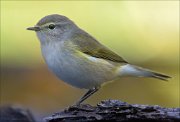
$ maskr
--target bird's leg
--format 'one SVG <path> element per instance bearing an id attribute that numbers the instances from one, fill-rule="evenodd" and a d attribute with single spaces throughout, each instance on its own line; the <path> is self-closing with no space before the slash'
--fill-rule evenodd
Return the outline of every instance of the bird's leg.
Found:
<path id="1" fill-rule="evenodd" d="M 75 104 L 78 105 L 79 105 L 85 100 L 99 90 L 100 87 L 95 87 L 93 88 L 88 90 L 83 96 L 84 97 L 80 97 L 82 98 Z"/>

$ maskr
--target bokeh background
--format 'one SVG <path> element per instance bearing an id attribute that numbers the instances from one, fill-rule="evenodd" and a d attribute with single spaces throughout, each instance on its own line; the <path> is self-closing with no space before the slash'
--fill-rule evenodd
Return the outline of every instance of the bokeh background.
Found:
<path id="1" fill-rule="evenodd" d="M 122 78 L 114 82 L 104 86 L 100 91 L 86 101 L 86 102 L 94 105 L 104 99 L 116 99 L 130 103 L 139 104 L 159 105 L 165 107 L 179 107 L 179 23 L 179 1 L 59 1 L 1 1 L 1 85 L 1 99 L 0 104 L 5 105 L 10 104 L 23 106 L 37 113 L 41 116 L 45 116 L 49 114 L 71 105 L 81 97 L 86 90 L 77 89 L 57 79 L 48 69 L 42 58 L 40 50 L 40 44 L 34 32 L 25 30 L 27 27 L 35 25 L 38 21 L 40 19 L 46 15 L 57 13 L 67 16 L 79 26 L 88 32 L 101 42 L 131 63 L 173 76 L 167 83 L 156 79 L 144 78 Z"/>

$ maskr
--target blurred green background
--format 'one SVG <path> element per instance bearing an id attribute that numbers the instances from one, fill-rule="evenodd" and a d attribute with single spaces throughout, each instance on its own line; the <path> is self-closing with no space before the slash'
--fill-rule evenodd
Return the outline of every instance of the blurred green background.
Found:
<path id="1" fill-rule="evenodd" d="M 145 67 L 172 76 L 168 83 L 156 79 L 142 78 L 122 78 L 114 82 L 104 86 L 100 91 L 86 101 L 86 102 L 94 105 L 100 101 L 106 99 L 118 99 L 127 102 L 137 104 L 143 104 L 158 105 L 166 107 L 179 107 L 179 1 L 59 1 L 6 1 L 1 1 L 1 101 L 0 105 L 14 104 L 23 106 L 39 113 L 43 116 L 54 112 L 71 105 L 81 97 L 86 90 L 77 89 L 57 79 L 48 69 L 42 58 L 40 50 L 40 44 L 34 32 L 28 31 L 26 29 L 27 27 L 35 25 L 38 21 L 40 19 L 46 15 L 57 13 L 67 16 L 83 29 L 92 35 L 98 40 L 117 53 L 130 63 Z"/>

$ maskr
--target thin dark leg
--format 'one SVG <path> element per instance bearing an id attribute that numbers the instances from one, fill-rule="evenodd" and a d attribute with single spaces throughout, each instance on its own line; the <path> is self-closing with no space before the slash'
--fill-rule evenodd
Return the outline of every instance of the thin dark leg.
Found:
<path id="1" fill-rule="evenodd" d="M 99 90 L 99 87 L 94 87 L 94 88 L 87 91 L 83 96 L 84 97 L 80 97 L 82 98 L 75 104 L 78 105 L 79 105 L 85 100 Z"/>

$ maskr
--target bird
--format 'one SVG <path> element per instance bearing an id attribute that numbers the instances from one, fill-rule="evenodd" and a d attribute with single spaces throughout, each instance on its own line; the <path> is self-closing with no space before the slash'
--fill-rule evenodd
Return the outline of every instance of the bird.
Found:
<path id="1" fill-rule="evenodd" d="M 76 105 L 80 105 L 84 101 L 99 90 L 103 84 L 118 78 L 123 77 L 129 76 L 138 77 L 147 77 L 154 78 L 167 81 L 170 77 L 170 76 L 155 72 L 151 70 L 134 65 L 128 62 L 116 53 L 111 50 L 107 47 L 102 44 L 96 39 L 85 31 L 79 27 L 71 20 L 65 16 L 57 14 L 52 14 L 46 16 L 39 20 L 35 26 L 27 28 L 27 30 L 31 30 L 36 32 L 37 36 L 40 41 L 42 55 L 48 67 L 58 78 L 67 83 L 75 87 L 82 89 L 87 89 L 87 91 L 76 103 Z"/>

